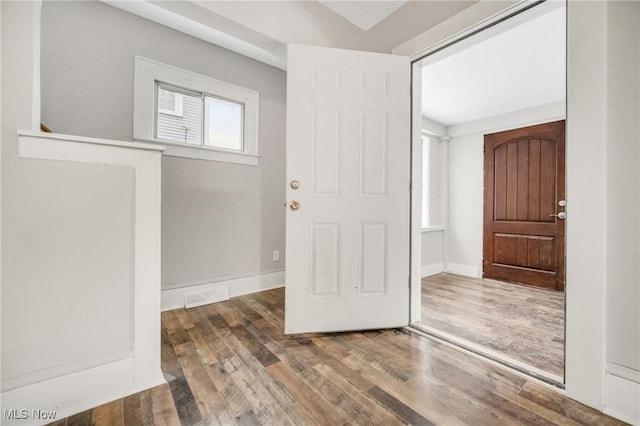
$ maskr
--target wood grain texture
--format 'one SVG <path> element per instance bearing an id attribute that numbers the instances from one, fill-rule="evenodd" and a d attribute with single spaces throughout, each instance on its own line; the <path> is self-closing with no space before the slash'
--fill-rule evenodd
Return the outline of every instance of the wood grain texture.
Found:
<path id="1" fill-rule="evenodd" d="M 93 409 L 92 418 L 92 425 L 99 426 L 124 426 L 123 404 L 123 400 L 116 400 L 97 407 Z"/>
<path id="2" fill-rule="evenodd" d="M 517 361 L 525 363 L 563 378 L 564 370 L 564 293 L 484 279 L 475 279 L 452 274 L 439 274 L 422 279 L 422 307 L 421 324 L 466 340 L 480 346 L 503 354 Z"/>
<path id="3" fill-rule="evenodd" d="M 162 313 L 162 365 L 168 384 L 151 389 L 57 421 L 56 425 L 122 424 L 127 425 L 401 425 L 531 425 L 622 424 L 614 419 L 523 378 L 430 340 L 399 330 L 392 330 L 287 336 L 283 335 L 284 289 L 277 289 L 187 310 L 182 309 Z"/>
<path id="4" fill-rule="evenodd" d="M 484 186 L 483 277 L 564 291 L 564 220 L 557 218 L 556 213 L 565 210 L 558 203 L 565 198 L 565 172 L 564 168 L 565 146 L 565 121 L 557 121 L 484 135 Z"/>

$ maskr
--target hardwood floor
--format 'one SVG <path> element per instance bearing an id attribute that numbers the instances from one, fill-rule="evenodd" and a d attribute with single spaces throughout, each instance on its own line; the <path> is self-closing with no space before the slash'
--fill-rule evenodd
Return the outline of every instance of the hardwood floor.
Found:
<path id="1" fill-rule="evenodd" d="M 229 301 L 187 310 L 181 309 L 162 313 L 162 365 L 168 384 L 121 399 L 56 422 L 55 425 L 200 425 L 219 424 L 258 425 L 385 425 L 404 424 L 427 425 L 554 425 L 606 425 L 623 424 L 614 419 L 569 399 L 545 387 L 425 338 L 397 330 L 289 336 L 283 335 L 284 290 L 278 289 L 236 298 Z"/>
<path id="2" fill-rule="evenodd" d="M 562 382 L 564 371 L 564 293 L 489 280 L 476 279 L 450 274 L 440 274 L 422 279 L 422 325 L 452 335 L 508 357 L 516 361 L 550 373 Z"/>

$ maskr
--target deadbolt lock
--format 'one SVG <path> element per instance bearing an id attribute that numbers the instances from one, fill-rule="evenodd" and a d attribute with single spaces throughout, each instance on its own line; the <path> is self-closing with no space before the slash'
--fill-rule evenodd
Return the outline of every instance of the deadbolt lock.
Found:
<path id="1" fill-rule="evenodd" d="M 290 187 L 295 190 L 297 190 L 300 186 L 300 185 L 299 181 L 295 180 L 292 180 L 290 183 Z"/>

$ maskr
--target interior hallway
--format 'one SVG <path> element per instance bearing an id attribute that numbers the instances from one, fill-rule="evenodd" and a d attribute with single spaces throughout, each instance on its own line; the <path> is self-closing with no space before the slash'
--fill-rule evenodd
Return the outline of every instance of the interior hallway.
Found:
<path id="1" fill-rule="evenodd" d="M 565 293 L 485 279 L 477 279 L 451 274 L 444 273 L 422 279 L 422 325 L 471 342 L 470 347 L 476 345 L 557 376 L 556 381 L 563 382 L 564 368 L 564 339 Z"/>
<path id="2" fill-rule="evenodd" d="M 501 425 L 533 424 L 538 425 L 623 424 L 616 420 L 526 379 L 428 339 L 396 330 L 289 336 L 283 334 L 284 308 L 284 289 L 275 289 L 189 310 L 179 309 L 162 313 L 162 367 L 169 385 L 163 385 L 101 406 L 58 421 L 55 425 L 136 425 L 161 424 L 174 425 L 229 424 L 308 425 L 379 424 L 460 425 L 464 424 Z"/>

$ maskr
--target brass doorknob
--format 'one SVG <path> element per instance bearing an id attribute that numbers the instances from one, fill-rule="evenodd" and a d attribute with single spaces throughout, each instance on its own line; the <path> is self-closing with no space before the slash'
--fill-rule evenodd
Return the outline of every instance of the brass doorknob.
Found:
<path id="1" fill-rule="evenodd" d="M 299 210 L 300 206 L 299 202 L 295 201 L 292 201 L 290 204 L 290 209 L 293 211 Z"/>
<path id="2" fill-rule="evenodd" d="M 295 190 L 299 189 L 300 185 L 299 181 L 295 180 L 294 180 L 290 182 L 290 187 Z"/>

